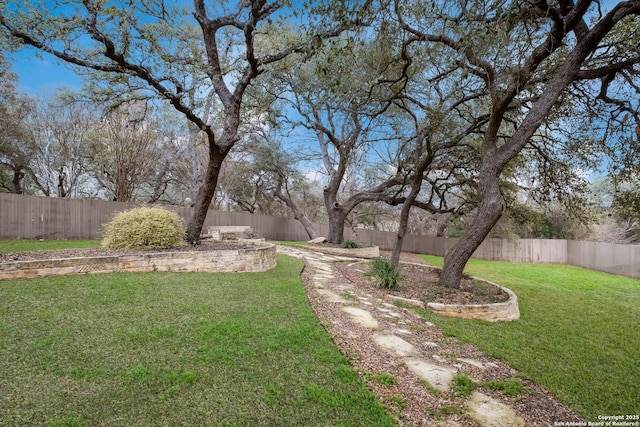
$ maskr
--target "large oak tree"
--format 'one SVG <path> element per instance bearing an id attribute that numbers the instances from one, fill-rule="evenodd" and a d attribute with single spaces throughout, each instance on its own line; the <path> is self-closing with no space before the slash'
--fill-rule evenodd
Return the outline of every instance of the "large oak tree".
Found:
<path id="1" fill-rule="evenodd" d="M 638 48 L 638 15 L 640 11 L 640 0 L 618 2 L 609 12 L 602 13 L 599 2 L 589 0 L 529 1 L 447 1 L 429 3 L 426 8 L 424 2 L 407 2 L 394 0 L 396 15 L 412 49 L 423 49 L 449 61 L 452 78 L 474 79 L 482 84 L 486 93 L 488 121 L 483 131 L 482 160 L 478 177 L 478 207 L 476 216 L 457 245 L 445 255 L 445 266 L 439 282 L 444 285 L 458 287 L 467 261 L 493 228 L 505 209 L 505 200 L 501 186 L 501 176 L 507 167 L 530 143 L 542 124 L 546 122 L 555 108 L 563 103 L 563 96 L 570 88 L 583 81 L 591 81 L 590 86 L 600 88 L 590 95 L 592 100 L 612 98 L 609 93 L 619 86 L 633 84 L 640 58 Z M 616 30 L 628 33 L 624 38 L 616 37 Z"/>
<path id="2" fill-rule="evenodd" d="M 308 19 L 309 31 L 292 31 L 295 22 L 286 20 L 294 11 L 286 0 L 215 1 L 193 0 L 190 6 L 184 2 L 157 0 L 110 2 L 93 0 L 35 2 L 9 1 L 3 3 L 0 12 L 0 25 L 11 37 L 89 72 L 96 90 L 108 95 L 147 91 L 169 103 L 207 137 L 208 159 L 204 178 L 194 202 L 194 214 L 187 226 L 187 238 L 191 241 L 197 240 L 214 194 L 222 162 L 235 144 L 243 138 L 242 127 L 247 119 L 245 105 L 249 88 L 272 64 L 310 45 L 302 41 L 310 34 L 319 34 Z M 214 96 L 222 106 L 222 130 L 212 126 L 208 119 L 208 102 Z M 319 37 L 335 32 L 328 26 L 317 26 L 323 30 Z"/>

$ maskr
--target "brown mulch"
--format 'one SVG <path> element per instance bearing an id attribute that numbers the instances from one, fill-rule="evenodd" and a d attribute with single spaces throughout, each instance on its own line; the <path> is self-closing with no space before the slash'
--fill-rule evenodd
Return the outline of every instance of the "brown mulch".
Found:
<path id="1" fill-rule="evenodd" d="M 441 269 L 427 265 L 422 259 L 412 254 L 404 254 L 400 266 L 400 280 L 397 289 L 389 292 L 408 298 L 429 302 L 437 302 L 451 304 L 485 304 L 503 302 L 508 301 L 509 295 L 497 285 L 465 276 L 461 283 L 461 287 L 456 289 L 437 285 Z M 345 278 L 354 282 L 359 281 L 362 286 L 369 288 L 376 288 L 372 279 L 363 283 L 361 276 L 368 272 L 370 264 L 366 261 L 353 265 L 337 262 L 335 266 Z M 389 252 L 381 251 L 381 256 L 390 258 Z"/>

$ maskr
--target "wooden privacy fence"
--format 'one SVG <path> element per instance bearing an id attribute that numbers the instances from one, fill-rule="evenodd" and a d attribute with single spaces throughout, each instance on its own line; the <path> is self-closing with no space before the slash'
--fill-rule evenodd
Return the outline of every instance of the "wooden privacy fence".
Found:
<path id="1" fill-rule="evenodd" d="M 100 238 L 103 231 L 103 224 L 108 223 L 116 212 L 147 205 L 136 203 L 129 203 L 84 199 L 65 199 L 0 193 L 0 237 L 21 238 L 30 239 L 34 238 L 53 239 Z M 284 218 L 270 217 L 240 212 L 228 212 L 209 210 L 204 227 L 211 225 L 249 225 L 263 237 L 274 240 L 304 240 L 306 236 L 304 229 L 298 222 Z M 162 206 L 177 213 L 186 223 L 192 215 L 193 209 L 188 207 Z M 320 226 L 319 232 L 327 232 L 329 226 Z"/>
<path id="2" fill-rule="evenodd" d="M 64 199 L 0 193 L 0 238 L 33 238 L 54 239 L 97 238 L 101 236 L 103 224 L 109 221 L 115 212 L 133 208 L 141 204 L 82 199 Z M 592 242 L 542 239 L 509 240 L 505 239 L 487 239 L 474 254 L 474 258 L 520 262 L 563 263 L 640 279 L 640 246 Z M 271 217 L 240 212 L 230 212 L 209 210 L 204 227 L 211 225 L 249 225 L 262 237 L 272 240 L 288 240 L 292 241 L 307 240 L 307 235 L 298 221 L 285 218 Z M 456 243 L 457 239 L 407 235 L 403 248 L 407 251 L 442 256 Z M 351 228 L 346 227 L 345 238 L 376 245 L 383 249 L 392 249 L 395 244 L 396 233 L 359 229 L 354 237 Z M 192 213 L 192 208 L 165 206 L 180 215 L 186 223 Z M 314 224 L 318 235 L 328 235 L 328 226 L 324 224 Z"/>

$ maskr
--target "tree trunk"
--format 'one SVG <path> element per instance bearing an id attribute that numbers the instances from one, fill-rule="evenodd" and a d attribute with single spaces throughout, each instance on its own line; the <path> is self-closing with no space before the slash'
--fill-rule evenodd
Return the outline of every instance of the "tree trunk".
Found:
<path id="1" fill-rule="evenodd" d="M 327 209 L 328 214 L 329 226 L 329 235 L 327 239 L 330 243 L 339 244 L 343 243 L 344 239 L 344 226 L 346 218 L 348 212 L 347 212 L 335 203 L 335 205 Z"/>
<path id="2" fill-rule="evenodd" d="M 448 222 L 454 215 L 451 213 L 445 213 L 436 219 L 436 237 L 445 237 L 445 233 L 447 226 Z"/>
<path id="3" fill-rule="evenodd" d="M 313 224 L 306 215 L 292 199 L 289 195 L 284 193 L 281 190 L 277 189 L 273 192 L 275 196 L 286 204 L 292 211 L 295 219 L 301 223 L 310 239 L 314 239 L 318 237 Z"/>
<path id="4" fill-rule="evenodd" d="M 218 178 L 225 155 L 221 153 L 211 154 L 215 147 L 210 144 L 210 154 L 205 177 L 203 183 L 200 187 L 193 206 L 193 214 L 188 223 L 186 231 L 188 242 L 195 242 L 199 241 L 203 225 L 207 215 L 209 208 L 217 187 Z"/>
<path id="5" fill-rule="evenodd" d="M 309 219 L 302 211 L 299 216 L 294 210 L 294 218 L 300 222 L 304 228 L 310 240 L 314 239 L 318 237 L 317 232 L 316 232 L 312 222 Z"/>
<path id="6" fill-rule="evenodd" d="M 414 182 L 410 192 L 402 206 L 398 231 L 395 245 L 392 253 L 391 260 L 392 264 L 398 266 L 405 236 L 407 231 L 410 210 L 420 191 L 422 179 L 420 174 L 420 180 L 418 183 Z"/>
<path id="7" fill-rule="evenodd" d="M 65 186 L 64 185 L 66 177 L 66 175 L 63 168 L 61 167 L 58 172 L 58 187 L 57 185 L 58 192 L 58 197 L 63 198 L 65 198 L 67 194 L 65 190 Z"/>
<path id="8" fill-rule="evenodd" d="M 486 237 L 502 215 L 505 207 L 505 202 L 500 188 L 499 171 L 484 169 L 481 173 L 479 179 L 479 204 L 477 214 L 458 243 L 445 255 L 444 267 L 438 283 L 440 285 L 459 289 L 465 266 L 467 262 Z"/>
<path id="9" fill-rule="evenodd" d="M 12 183 L 14 188 L 14 193 L 17 194 L 23 194 L 22 183 L 23 178 L 24 180 L 25 174 L 21 168 L 15 168 L 14 170 Z"/>

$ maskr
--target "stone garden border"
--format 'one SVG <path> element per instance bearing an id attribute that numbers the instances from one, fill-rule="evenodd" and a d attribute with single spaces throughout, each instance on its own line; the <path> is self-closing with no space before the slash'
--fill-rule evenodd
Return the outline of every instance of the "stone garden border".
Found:
<path id="1" fill-rule="evenodd" d="M 442 316 L 481 320 L 492 322 L 517 321 L 520 317 L 517 295 L 509 289 L 492 282 L 472 276 L 472 279 L 498 287 L 509 295 L 508 300 L 504 302 L 488 304 L 471 304 L 467 305 L 459 304 L 447 304 L 432 302 L 426 302 L 426 308 L 427 310 Z"/>
<path id="2" fill-rule="evenodd" d="M 507 288 L 487 280 L 472 276 L 473 280 L 486 283 L 490 285 L 498 287 L 509 295 L 508 300 L 504 302 L 487 304 L 448 304 L 433 302 L 426 302 L 396 296 L 391 294 L 387 295 L 389 298 L 409 304 L 443 316 L 487 321 L 494 322 L 514 321 L 519 319 L 520 315 L 517 296 L 514 292 Z M 418 265 L 441 270 L 439 267 L 410 263 L 411 264 Z"/>
<path id="3" fill-rule="evenodd" d="M 0 263 L 0 280 L 54 276 L 118 272 L 150 272 L 154 271 L 183 272 L 263 272 L 276 267 L 277 257 L 275 245 L 268 243 L 256 243 L 246 248 L 205 251 L 191 251 L 161 252 L 130 255 L 68 258 L 45 260 L 17 261 Z"/>
<path id="4" fill-rule="evenodd" d="M 509 295 L 508 300 L 504 302 L 487 304 L 448 304 L 432 302 L 426 302 L 418 300 L 406 298 L 391 294 L 386 294 L 389 299 L 411 305 L 444 316 L 487 321 L 492 322 L 514 321 L 519 319 L 520 315 L 517 296 L 514 292 L 507 288 L 492 282 L 477 277 L 471 276 L 473 280 L 486 283 L 490 285 L 498 287 Z M 410 264 L 428 268 L 443 270 L 436 266 L 406 262 L 401 262 L 401 264 Z M 363 263 L 366 261 L 358 261 L 353 264 Z"/>

